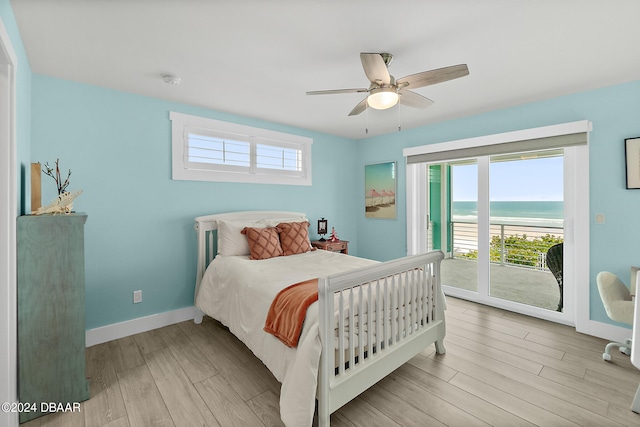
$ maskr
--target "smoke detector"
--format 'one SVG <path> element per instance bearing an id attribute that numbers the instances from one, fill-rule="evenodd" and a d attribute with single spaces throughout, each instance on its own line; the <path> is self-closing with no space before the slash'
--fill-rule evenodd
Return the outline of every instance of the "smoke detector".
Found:
<path id="1" fill-rule="evenodd" d="M 181 81 L 181 78 L 174 75 L 166 74 L 161 76 L 164 82 L 170 85 L 179 85 Z"/>

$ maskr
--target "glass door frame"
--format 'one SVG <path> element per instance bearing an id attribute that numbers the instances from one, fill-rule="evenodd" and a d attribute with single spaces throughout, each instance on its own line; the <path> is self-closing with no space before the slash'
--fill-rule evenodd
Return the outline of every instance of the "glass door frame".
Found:
<path id="1" fill-rule="evenodd" d="M 564 253 L 564 312 L 557 312 L 505 301 L 494 297 L 481 297 L 479 302 L 555 322 L 574 325 L 578 331 L 588 333 L 591 327 L 589 316 L 590 297 L 589 262 L 589 153 L 587 144 L 564 147 L 564 218 L 565 230 Z M 406 164 L 407 226 L 407 249 L 409 255 L 426 251 L 427 209 L 427 163 L 411 163 Z M 403 152 L 406 157 L 428 153 L 439 153 L 462 148 L 503 143 L 507 141 L 515 141 L 547 137 L 551 135 L 566 135 L 582 132 L 588 133 L 591 129 L 591 123 L 587 121 L 576 122 L 468 139 L 408 148 Z M 478 185 L 486 189 L 479 190 L 478 198 L 486 200 L 486 207 L 482 208 L 479 201 L 478 209 L 489 209 L 488 186 L 489 157 L 484 166 L 479 165 L 479 179 L 487 181 L 486 185 Z M 489 244 L 489 218 L 487 214 L 485 223 L 479 225 L 478 236 L 479 244 Z M 487 251 L 485 266 L 478 273 L 479 278 L 486 277 L 484 281 L 488 287 L 489 267 Z M 433 164 L 446 162 L 442 157 Z M 445 176 L 442 185 L 446 185 Z M 488 192 L 480 195 L 480 191 Z"/>
<path id="2" fill-rule="evenodd" d="M 567 297 L 568 302 L 560 313 L 555 311 L 496 297 L 491 295 L 491 279 L 490 244 L 491 240 L 490 229 L 491 214 L 490 209 L 490 178 L 491 156 L 485 156 L 474 159 L 478 169 L 477 226 L 477 238 L 478 252 L 476 278 L 477 287 L 476 291 L 443 285 L 444 292 L 448 295 L 471 300 L 488 305 L 565 324 L 573 324 L 573 307 L 571 303 L 572 299 Z M 441 177 L 442 194 L 449 194 L 449 187 L 451 183 L 448 180 L 451 174 L 443 173 Z M 448 242 L 452 240 L 451 227 L 443 226 L 443 234 Z M 450 205 L 450 199 L 440 205 L 444 209 Z M 565 285 L 564 294 L 570 293 Z M 447 169 L 444 162 L 442 168 L 443 170 Z"/>

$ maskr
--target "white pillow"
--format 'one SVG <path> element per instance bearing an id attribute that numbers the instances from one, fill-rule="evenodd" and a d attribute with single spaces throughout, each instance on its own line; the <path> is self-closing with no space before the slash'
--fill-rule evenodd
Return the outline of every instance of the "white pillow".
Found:
<path id="1" fill-rule="evenodd" d="M 299 222 L 310 221 L 305 217 L 297 217 L 295 218 L 289 217 L 285 218 L 281 218 L 267 219 L 262 221 L 269 227 L 274 227 L 281 223 L 285 222 L 289 223 L 294 222 Z"/>
<path id="2" fill-rule="evenodd" d="M 244 227 L 261 228 L 265 228 L 267 224 L 261 221 L 239 221 L 217 220 L 217 240 L 218 242 L 217 247 L 218 255 L 227 256 L 249 255 L 250 253 L 249 247 L 246 236 L 240 233 Z"/>

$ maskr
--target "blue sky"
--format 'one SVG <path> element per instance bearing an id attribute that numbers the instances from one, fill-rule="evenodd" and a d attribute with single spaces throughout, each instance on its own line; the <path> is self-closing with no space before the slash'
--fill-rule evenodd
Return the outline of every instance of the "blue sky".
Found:
<path id="1" fill-rule="evenodd" d="M 490 170 L 490 201 L 563 201 L 563 157 L 555 157 L 491 163 Z M 477 165 L 458 165 L 453 168 L 453 201 L 477 201 Z"/>

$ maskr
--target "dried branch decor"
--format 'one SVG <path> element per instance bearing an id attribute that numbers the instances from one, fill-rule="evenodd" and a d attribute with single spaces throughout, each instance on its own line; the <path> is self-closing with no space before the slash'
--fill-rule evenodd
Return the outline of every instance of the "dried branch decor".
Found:
<path id="1" fill-rule="evenodd" d="M 67 177 L 63 182 L 60 174 L 59 163 L 59 159 L 56 159 L 55 166 L 55 176 L 54 173 L 54 169 L 47 164 L 49 163 L 45 163 L 43 170 L 45 174 L 51 177 L 55 180 L 58 192 L 58 195 L 61 195 L 69 185 L 69 179 L 71 174 L 71 170 L 69 169 Z"/>

